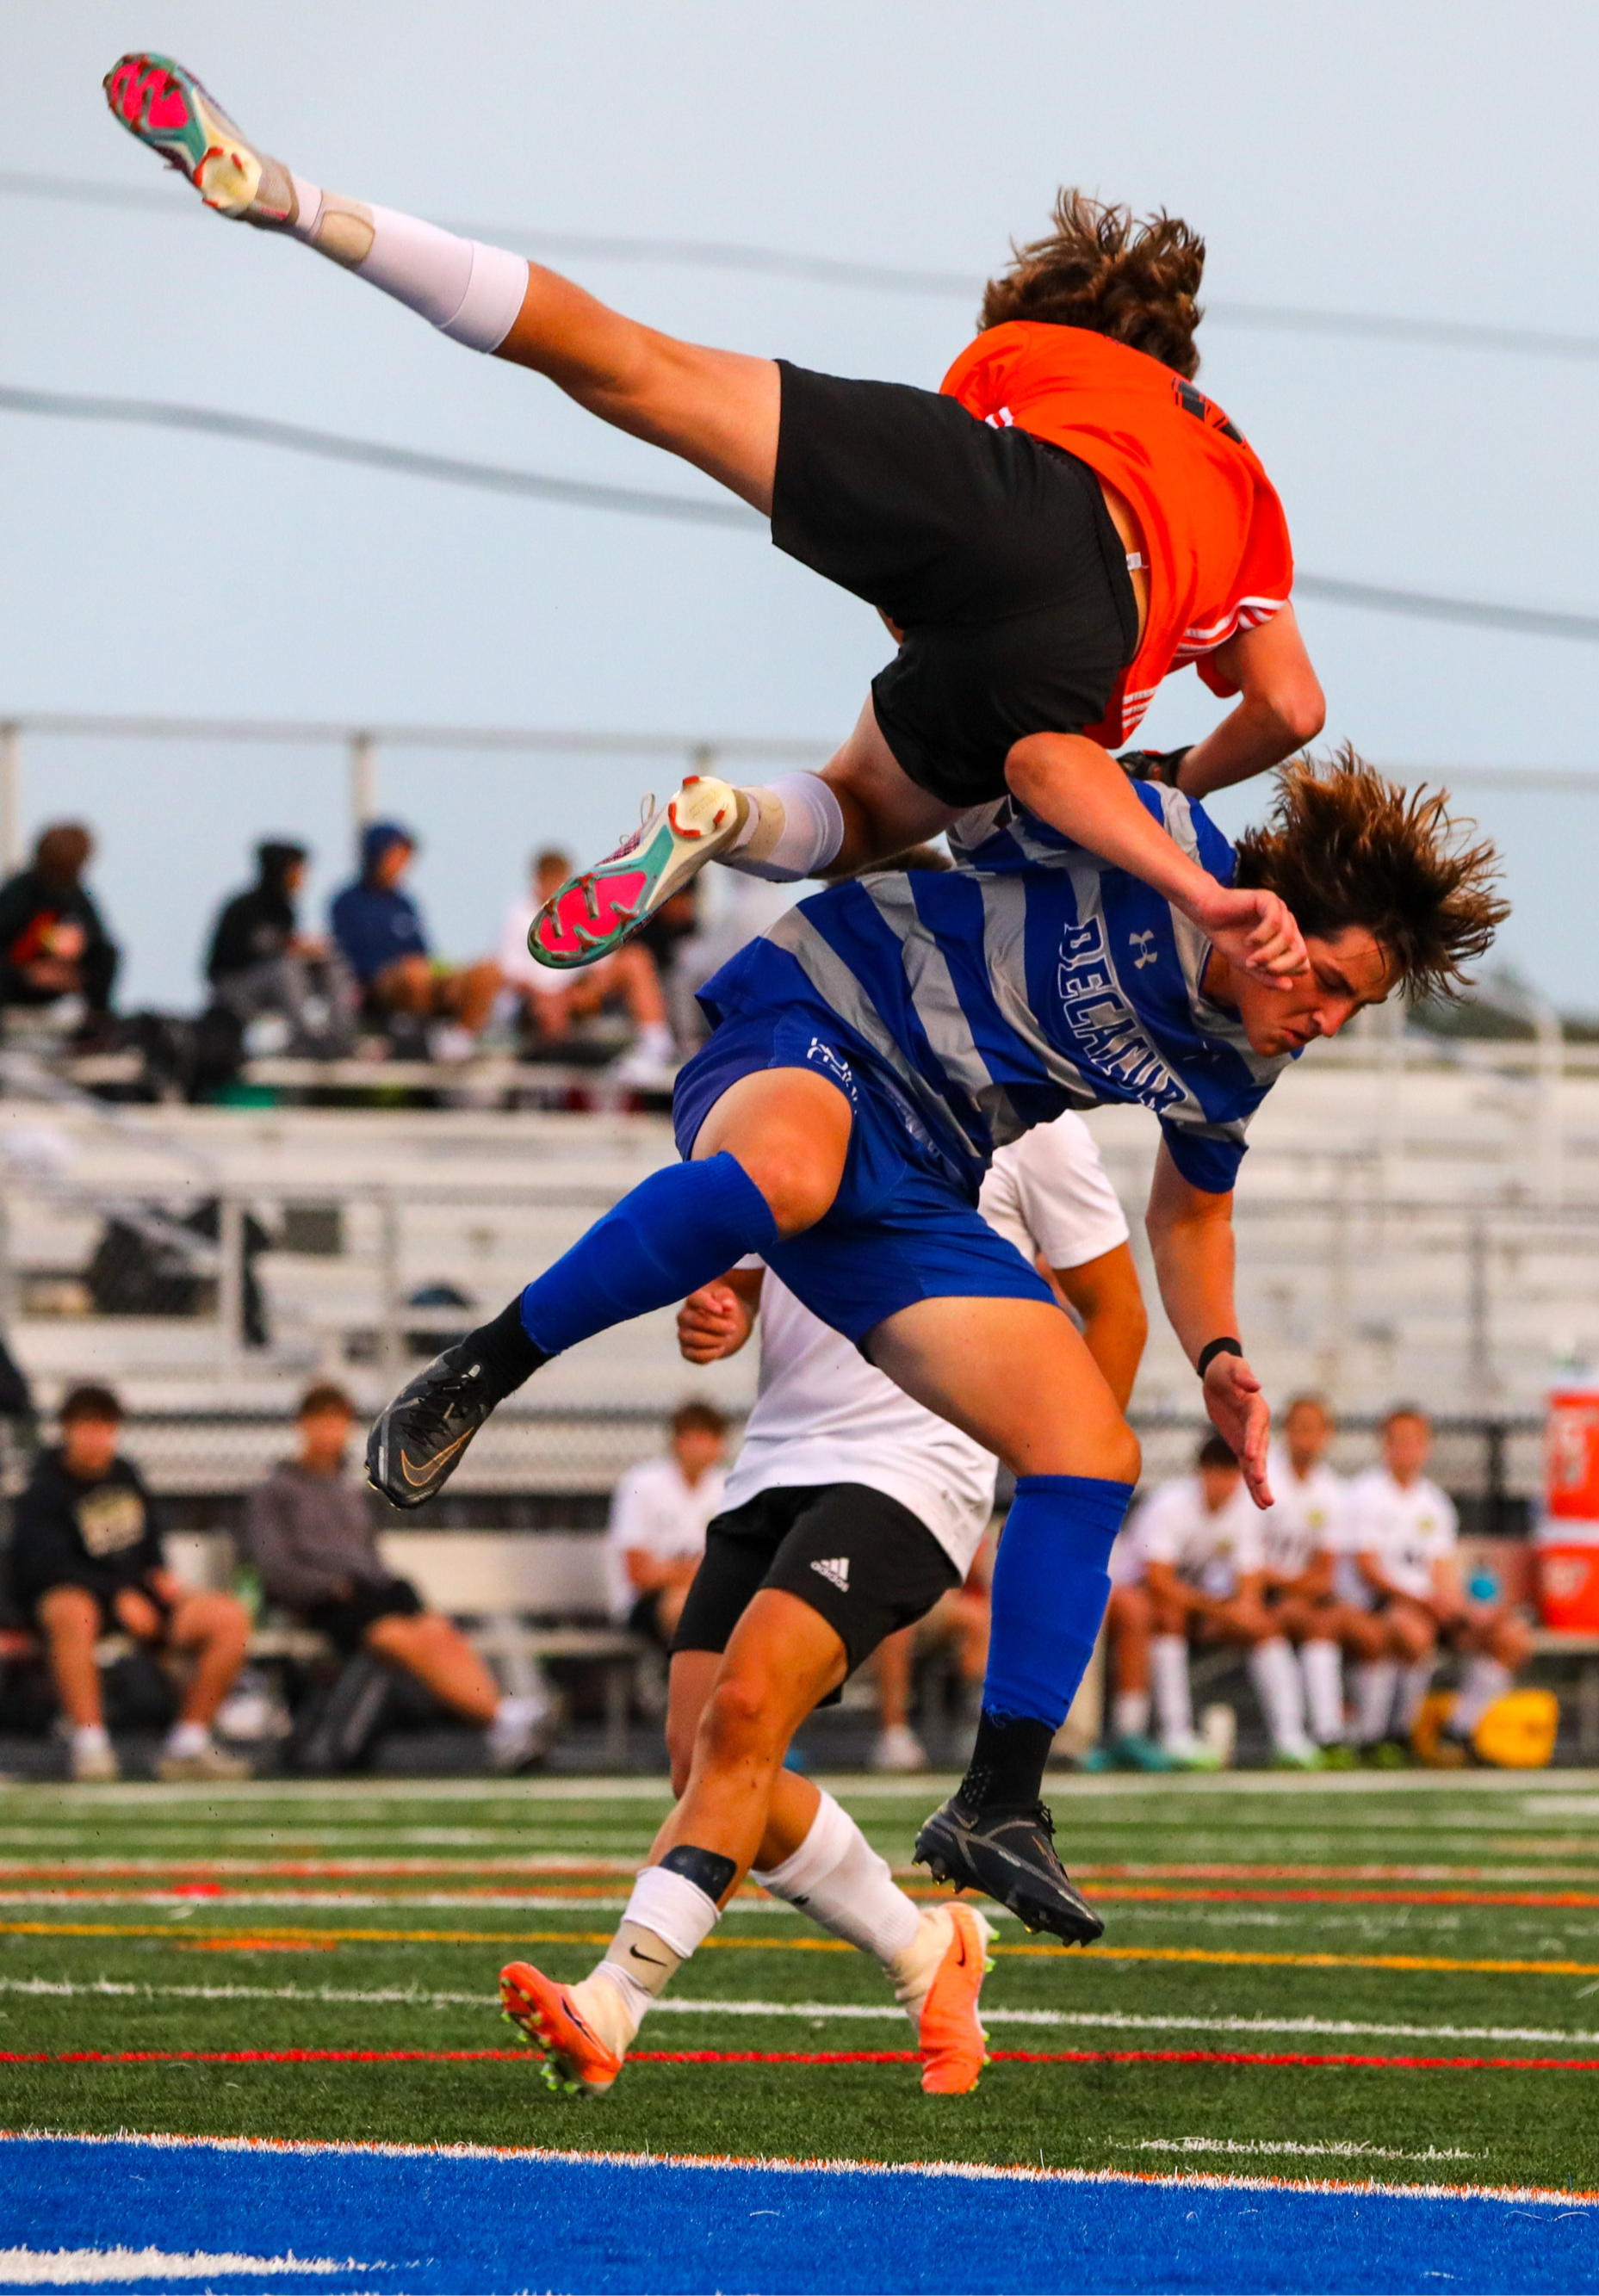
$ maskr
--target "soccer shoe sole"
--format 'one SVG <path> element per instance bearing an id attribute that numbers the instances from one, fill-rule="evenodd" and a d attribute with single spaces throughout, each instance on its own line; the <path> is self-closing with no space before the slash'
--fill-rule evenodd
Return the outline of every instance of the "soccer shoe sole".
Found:
<path id="1" fill-rule="evenodd" d="M 987 2036 L 979 2019 L 979 2000 L 983 1976 L 994 1965 L 985 1951 L 993 1933 L 986 1919 L 972 1908 L 958 1904 L 947 1908 L 955 1931 L 923 2002 L 917 2033 L 924 2064 L 920 2087 L 929 2095 L 963 2095 L 976 2090 L 982 2068 L 988 2063 Z"/>
<path id="2" fill-rule="evenodd" d="M 1103 1922 L 1079 1898 L 1080 1913 L 1046 1902 L 1018 1862 L 1016 1874 L 1003 1889 L 986 1880 L 968 1860 L 958 1834 L 941 1809 L 922 1824 L 913 1849 L 913 1862 L 927 1866 L 934 1882 L 957 1890 L 971 1889 L 993 1898 L 1017 1916 L 1030 1932 L 1047 1931 L 1069 1945 L 1091 1945 L 1103 1934 Z"/>
<path id="3" fill-rule="evenodd" d="M 564 1991 L 527 1963 L 512 1963 L 502 1970 L 499 1980 L 504 2017 L 522 2034 L 538 2054 L 541 2077 L 554 2094 L 598 2096 L 608 2092 L 622 2069 L 622 2062 L 600 2043 L 570 2005 Z"/>
<path id="4" fill-rule="evenodd" d="M 154 53 L 135 52 L 120 57 L 102 83 L 110 109 L 127 131 L 186 175 L 208 206 L 234 218 L 242 218 L 257 201 L 264 173 L 272 167 L 253 147 L 193 75 L 174 60 Z"/>
<path id="5" fill-rule="evenodd" d="M 617 852 L 566 882 L 537 914 L 529 932 L 528 947 L 535 961 L 552 969 L 574 969 L 591 964 L 619 948 L 640 925 L 688 884 L 702 866 L 731 848 L 747 812 L 738 792 L 718 777 L 691 775 Z"/>

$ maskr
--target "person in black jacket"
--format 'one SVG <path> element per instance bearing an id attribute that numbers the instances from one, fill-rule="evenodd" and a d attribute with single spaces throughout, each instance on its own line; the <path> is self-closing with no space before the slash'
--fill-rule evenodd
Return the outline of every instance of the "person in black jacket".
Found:
<path id="1" fill-rule="evenodd" d="M 266 1014 L 280 1014 L 291 1023 L 290 1048 L 307 1054 L 332 1055 L 348 1047 L 348 1006 L 354 1001 L 340 963 L 326 940 L 299 932 L 296 898 L 305 881 L 308 856 L 306 848 L 285 840 L 266 840 L 256 846 L 257 882 L 223 905 L 213 931 L 204 969 L 217 1004 L 241 1027 Z"/>
<path id="2" fill-rule="evenodd" d="M 108 1011 L 120 955 L 81 879 L 94 849 L 92 835 L 83 824 L 68 822 L 50 825 L 39 835 L 31 865 L 0 885 L 0 1005 L 41 1005 L 71 994 L 82 996 L 91 1014 L 102 1015 Z"/>
<path id="3" fill-rule="evenodd" d="M 15 1509 L 9 1561 L 13 1597 L 44 1637 L 59 1698 L 71 1731 L 71 1774 L 79 1780 L 109 1781 L 119 1772 L 105 1725 L 94 1645 L 102 1636 L 119 1630 L 144 1644 L 183 1652 L 194 1661 L 180 1710 L 158 1766 L 163 1779 L 217 1779 L 247 1775 L 249 1766 L 215 1747 L 210 1724 L 242 1665 L 249 1630 L 248 1613 L 230 1594 L 188 1590 L 166 1567 L 159 1513 L 133 1463 L 117 1452 L 123 1414 L 116 1394 L 102 1386 L 83 1385 L 70 1390 L 61 1408 L 62 1445 L 41 1454 Z"/>

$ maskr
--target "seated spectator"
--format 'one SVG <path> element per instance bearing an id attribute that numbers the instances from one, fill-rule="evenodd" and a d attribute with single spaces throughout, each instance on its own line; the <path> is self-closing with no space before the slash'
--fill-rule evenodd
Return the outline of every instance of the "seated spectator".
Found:
<path id="1" fill-rule="evenodd" d="M 31 864 L 0 885 L 0 1005 L 42 1006 L 70 995 L 82 999 L 92 1023 L 108 1013 L 119 955 L 81 877 L 95 849 L 89 831 L 78 823 L 60 823 L 46 828 L 37 838 Z"/>
<path id="2" fill-rule="evenodd" d="M 1346 1597 L 1376 1618 L 1387 1640 L 1382 1656 L 1361 1665 L 1357 1673 L 1357 1738 L 1367 1759 L 1381 1767 L 1399 1767 L 1410 1759 L 1410 1736 L 1435 1672 L 1440 1644 L 1461 1660 L 1460 1690 L 1433 1758 L 1443 1767 L 1461 1767 L 1472 1759 L 1471 1736 L 1490 1705 L 1507 1693 L 1530 1651 L 1529 1631 L 1509 1604 L 1472 1600 L 1463 1587 L 1457 1552 L 1457 1515 L 1449 1496 L 1424 1474 L 1433 1448 L 1431 1423 L 1420 1408 L 1403 1405 L 1390 1413 L 1382 1428 L 1382 1464 L 1351 1483 L 1344 1544 L 1349 1562 L 1340 1576 Z"/>
<path id="3" fill-rule="evenodd" d="M 414 836 L 395 822 L 370 824 L 361 836 L 361 875 L 336 896 L 330 911 L 333 938 L 362 991 L 367 1011 L 375 1019 L 406 1022 L 417 1032 L 430 1021 L 439 1023 L 428 1042 L 432 1056 L 442 1059 L 465 1058 L 490 1015 L 500 985 L 497 966 L 488 961 L 455 970 L 434 965 L 417 906 L 399 884 L 417 849 Z"/>
<path id="4" fill-rule="evenodd" d="M 666 1079 L 675 1064 L 675 1049 L 654 958 L 640 935 L 611 956 L 583 970 L 558 971 L 537 963 L 529 952 L 528 935 L 537 913 L 572 873 L 572 859 L 562 850 L 548 849 L 532 857 L 529 897 L 512 906 L 505 919 L 498 967 L 501 978 L 516 998 L 539 1048 L 557 1047 L 569 1040 L 572 1026 L 619 1004 L 625 1008 L 636 1029 L 635 1042 L 615 1070 L 619 1081 Z"/>
<path id="5" fill-rule="evenodd" d="M 364 1491 L 345 1477 L 345 1459 L 355 1407 L 340 1388 L 325 1382 L 314 1385 L 303 1395 L 297 1415 L 297 1457 L 281 1463 L 247 1500 L 243 1540 L 267 1600 L 294 1611 L 347 1657 L 363 1650 L 414 1677 L 444 1706 L 484 1730 L 490 1767 L 504 1773 L 519 1770 L 543 1754 L 554 1709 L 547 1694 L 503 1695 L 478 1653 L 448 1618 L 427 1610 L 413 1585 L 391 1574 L 380 1555 Z"/>
<path id="6" fill-rule="evenodd" d="M 1173 1757 L 1151 1734 L 1150 1649 L 1154 1615 L 1131 1527 L 1125 1525 L 1113 1545 L 1108 1568 L 1111 1582 L 1105 1620 L 1111 1690 L 1109 1727 L 1103 1744 L 1089 1751 L 1082 1766 L 1088 1770 L 1128 1769 L 1159 1772 L 1175 1767 Z"/>
<path id="7" fill-rule="evenodd" d="M 1304 1730 L 1302 1685 L 1294 1656 L 1264 1603 L 1264 1564 L 1258 1516 L 1234 1455 L 1220 1436 L 1210 1435 L 1198 1451 L 1195 1473 L 1160 1486 L 1140 1505 L 1131 1531 L 1151 1608 L 1150 1662 L 1163 1749 L 1179 1767 L 1216 1767 L 1194 1733 L 1188 1669 L 1189 1639 L 1203 1648 L 1232 1644 L 1247 1650 L 1249 1670 L 1272 1741 L 1274 1760 L 1281 1767 L 1316 1768 L 1318 1759 Z"/>
<path id="8" fill-rule="evenodd" d="M 308 857 L 306 849 L 292 842 L 267 840 L 257 845 L 257 882 L 225 903 L 214 928 L 204 970 L 217 1003 L 243 1025 L 270 1013 L 280 1015 L 291 1024 L 291 1050 L 327 1054 L 342 1034 L 338 981 L 328 978 L 330 962 L 344 972 L 325 939 L 299 931 L 296 897 L 304 884 Z"/>
<path id="9" fill-rule="evenodd" d="M 980 1709 L 981 1688 L 987 1667 L 990 1627 L 990 1590 L 995 1541 L 987 1534 L 963 1585 L 942 1595 L 920 1621 L 884 1638 L 873 1659 L 879 1690 L 879 1736 L 869 1759 L 873 1770 L 891 1774 L 916 1773 L 931 1767 L 929 1754 L 908 1719 L 913 1674 L 915 1660 L 947 1651 L 955 1657 L 962 1718 L 974 1724 Z"/>
<path id="10" fill-rule="evenodd" d="M 615 1488 L 611 1508 L 607 1563 L 612 1619 L 664 1649 L 668 1647 L 705 1546 L 707 1525 L 722 1509 L 726 1480 L 722 1467 L 728 1428 L 725 1414 L 709 1403 L 690 1400 L 672 1414 L 668 1453 L 627 1469 Z"/>
<path id="11" fill-rule="evenodd" d="M 71 1775 L 80 1782 L 106 1782 L 119 1775 L 118 1760 L 105 1726 L 94 1645 L 102 1636 L 120 1631 L 152 1650 L 190 1657 L 194 1663 L 175 1723 L 160 1759 L 159 1774 L 165 1780 L 236 1778 L 249 1775 L 249 1764 L 215 1746 L 210 1724 L 243 1665 L 250 1621 L 243 1606 L 230 1594 L 189 1590 L 166 1568 L 159 1513 L 134 1464 L 117 1450 L 124 1415 L 115 1393 L 102 1386 L 82 1385 L 70 1391 L 61 1408 L 61 1446 L 42 1453 L 15 1508 L 9 1565 L 14 1600 L 43 1637 L 62 1712 L 70 1730 Z"/>

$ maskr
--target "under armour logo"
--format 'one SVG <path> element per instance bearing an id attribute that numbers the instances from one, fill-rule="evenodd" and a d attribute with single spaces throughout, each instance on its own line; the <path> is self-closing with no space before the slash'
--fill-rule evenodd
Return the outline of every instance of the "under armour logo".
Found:
<path id="1" fill-rule="evenodd" d="M 1153 946 L 1155 936 L 1153 930 L 1133 932 L 1128 935 L 1129 946 L 1136 951 L 1135 970 L 1159 963 L 1159 954 Z"/>
<path id="2" fill-rule="evenodd" d="M 848 1592 L 849 1571 L 849 1562 L 848 1558 L 834 1558 L 824 1560 L 813 1560 L 810 1568 L 837 1587 L 841 1592 Z"/>

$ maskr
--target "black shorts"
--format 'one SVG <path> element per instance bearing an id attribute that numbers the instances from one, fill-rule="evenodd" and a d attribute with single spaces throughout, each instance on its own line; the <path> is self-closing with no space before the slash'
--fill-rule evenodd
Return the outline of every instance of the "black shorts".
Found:
<path id="1" fill-rule="evenodd" d="M 662 1589 L 658 1588 L 641 1593 L 631 1605 L 626 1622 L 626 1630 L 664 1649 L 668 1647 L 668 1638 L 661 1629 L 659 1609 Z"/>
<path id="2" fill-rule="evenodd" d="M 340 1652 L 349 1656 L 362 1648 L 367 1629 L 379 1620 L 389 1616 L 411 1617 L 422 1614 L 425 1607 L 414 1587 L 402 1579 L 395 1578 L 374 1583 L 358 1583 L 348 1596 L 332 1599 L 309 1607 L 303 1612 L 307 1624 L 327 1636 Z"/>
<path id="3" fill-rule="evenodd" d="M 952 398 L 900 384 L 832 378 L 778 362 L 783 392 L 771 529 L 777 547 L 883 611 L 905 634 L 898 656 L 872 684 L 878 725 L 906 776 L 942 801 L 962 808 L 1005 794 L 1004 760 L 1015 742 L 1035 732 L 1078 732 L 1103 717 L 1119 675 L 1137 650 L 1136 604 L 1121 542 L 1094 472 L 1076 457 L 1014 427 L 990 428 Z"/>
<path id="4" fill-rule="evenodd" d="M 823 1486 L 769 1488 L 709 1524 L 705 1554 L 690 1589 L 672 1645 L 673 1651 L 723 1652 L 751 1597 L 762 1587 L 778 1588 L 800 1598 L 828 1621 L 845 1645 L 850 1672 L 862 1663 L 888 1635 L 922 1618 L 944 1593 L 961 1583 L 960 1574 L 932 1533 L 899 1501 L 862 1484 L 840 1483 Z"/>

